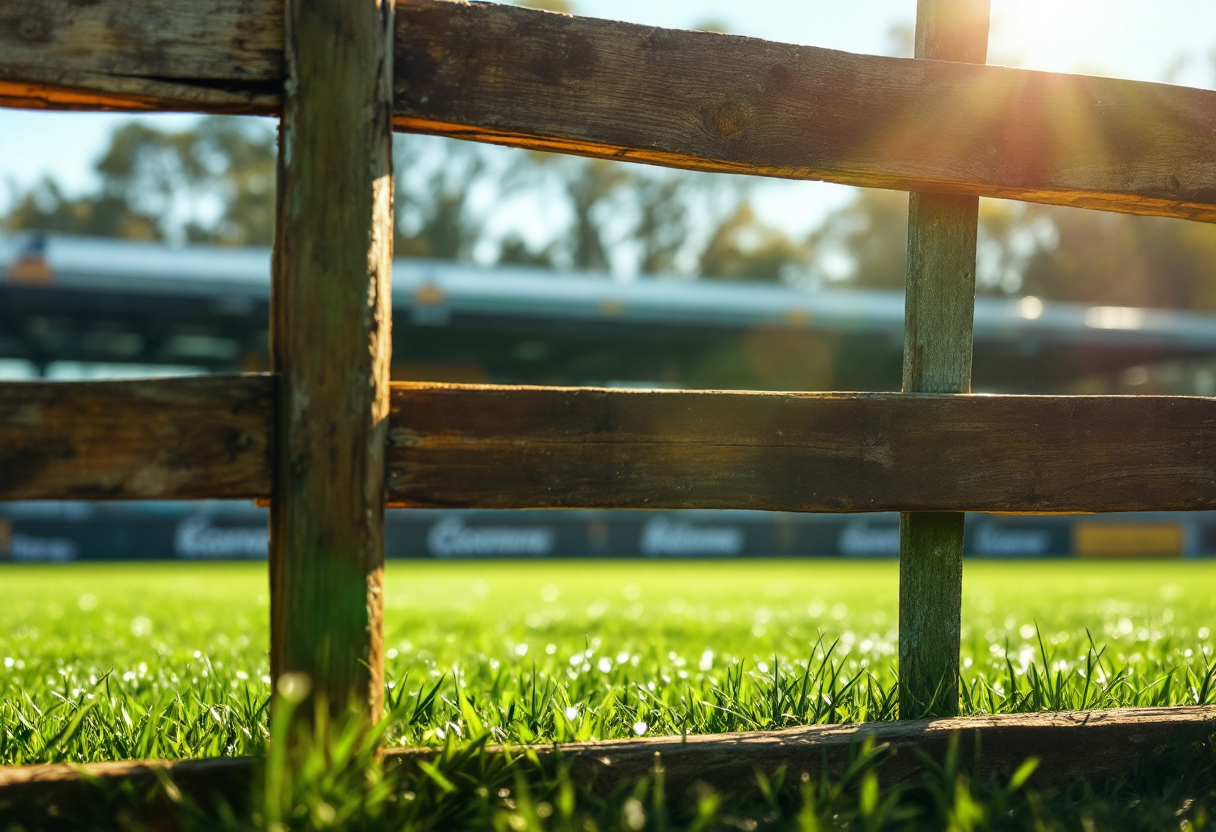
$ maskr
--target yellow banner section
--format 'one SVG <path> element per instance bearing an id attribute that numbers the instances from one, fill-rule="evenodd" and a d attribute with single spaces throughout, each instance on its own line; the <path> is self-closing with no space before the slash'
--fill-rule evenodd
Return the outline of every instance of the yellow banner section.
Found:
<path id="1" fill-rule="evenodd" d="M 1182 525 L 1173 523 L 1156 523 L 1078 522 L 1073 529 L 1075 555 L 1082 557 L 1153 557 L 1162 558 L 1181 557 L 1184 537 Z"/>

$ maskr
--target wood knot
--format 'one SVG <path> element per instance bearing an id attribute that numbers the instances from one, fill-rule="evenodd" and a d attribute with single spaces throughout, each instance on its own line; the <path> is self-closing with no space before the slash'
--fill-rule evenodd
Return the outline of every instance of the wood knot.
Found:
<path id="1" fill-rule="evenodd" d="M 728 103 L 719 107 L 714 116 L 714 127 L 723 138 L 732 139 L 744 132 L 751 122 L 752 115 L 749 109 L 744 105 L 732 103 Z"/>
<path id="2" fill-rule="evenodd" d="M 50 20 L 46 16 L 40 15 L 31 15 L 20 18 L 16 27 L 18 38 L 27 43 L 38 44 L 50 42 L 52 28 Z"/>

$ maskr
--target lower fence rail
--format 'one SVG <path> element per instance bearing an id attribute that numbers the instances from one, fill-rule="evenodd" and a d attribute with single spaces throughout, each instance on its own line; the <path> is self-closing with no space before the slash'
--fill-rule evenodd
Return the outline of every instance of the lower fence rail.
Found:
<path id="1" fill-rule="evenodd" d="M 803 773 L 816 780 L 822 775 L 838 776 L 870 737 L 886 758 L 881 771 L 885 783 L 910 778 L 924 770 L 927 760 L 940 762 L 955 741 L 966 765 L 975 767 L 981 777 L 1010 775 L 1030 757 L 1040 761 L 1030 782 L 1038 788 L 1062 787 L 1081 777 L 1094 784 L 1143 771 L 1165 757 L 1216 737 L 1216 706 L 976 716 L 847 725 L 822 725 L 772 731 L 531 746 L 543 761 L 562 757 L 574 776 L 606 789 L 653 775 L 656 763 L 663 765 L 668 794 L 679 799 L 699 782 L 736 796 L 756 787 L 756 771 L 769 774 L 785 766 L 787 782 L 797 782 Z M 63 764 L 0 768 L 0 808 L 36 810 L 85 805 L 125 785 L 142 794 L 167 787 L 203 806 L 248 799 L 259 780 L 264 762 L 261 758 L 245 757 L 173 761 L 134 761 L 77 765 Z M 434 749 L 389 749 L 382 752 L 385 763 L 411 773 L 445 753 Z M 522 753 L 524 746 L 489 748 L 489 754 Z M 161 811 L 171 812 L 173 800 L 161 800 Z M 145 804 L 155 810 L 156 800 Z"/>

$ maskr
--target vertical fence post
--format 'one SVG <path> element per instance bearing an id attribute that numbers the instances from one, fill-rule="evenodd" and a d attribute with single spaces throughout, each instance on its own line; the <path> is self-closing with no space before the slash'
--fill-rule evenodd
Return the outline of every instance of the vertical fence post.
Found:
<path id="1" fill-rule="evenodd" d="M 272 361 L 280 380 L 274 491 L 271 506 L 271 669 L 276 682 L 286 673 L 307 675 L 314 696 L 323 696 L 333 712 L 356 708 L 374 719 L 379 715 L 383 687 L 382 608 L 384 460 L 389 402 L 393 205 L 391 152 L 393 0 L 285 0 L 285 81 L 279 138 L 277 218 L 271 312 Z"/>
<path id="2" fill-rule="evenodd" d="M 970 392 L 978 207 L 978 197 L 914 192 L 909 196 L 908 261 L 906 285 L 903 392 L 930 393 L 961 393 Z M 901 514 L 900 531 L 899 671 L 901 719 L 957 714 L 964 518 L 962 513 L 926 512 Z M 918 0 L 915 41 L 917 58 L 982 63 L 986 61 L 989 21 L 989 0 Z"/>

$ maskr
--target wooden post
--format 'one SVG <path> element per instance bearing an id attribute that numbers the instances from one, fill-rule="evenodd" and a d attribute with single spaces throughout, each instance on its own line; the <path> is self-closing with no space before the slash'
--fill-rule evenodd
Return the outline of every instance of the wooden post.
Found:
<path id="1" fill-rule="evenodd" d="M 921 393 L 970 393 L 975 282 L 978 197 L 912 192 L 909 199 L 908 257 L 906 287 L 903 391 Z M 900 592 L 899 639 L 900 715 L 903 719 L 957 714 L 964 519 L 962 512 L 902 513 L 900 528 Z M 919 58 L 977 63 L 986 62 L 990 0 L 918 0 L 915 55 Z"/>
<path id="2" fill-rule="evenodd" d="M 380 712 L 383 682 L 382 605 L 384 466 L 389 400 L 393 202 L 391 156 L 393 0 L 285 0 L 285 78 L 278 158 L 278 202 L 271 320 L 273 365 L 280 377 L 277 453 L 271 512 L 271 669 L 276 681 L 286 673 L 306 675 L 313 695 L 323 697 L 333 712 L 360 708 L 373 720 Z"/>

